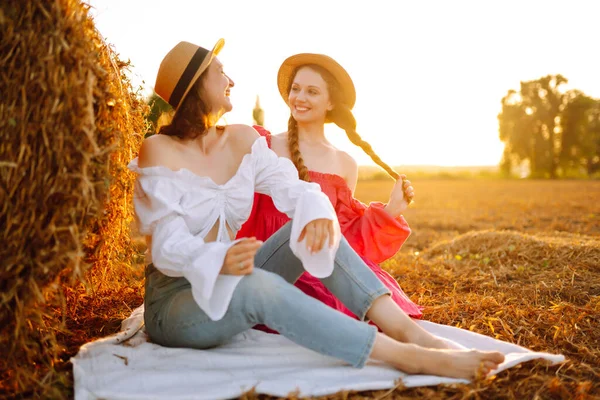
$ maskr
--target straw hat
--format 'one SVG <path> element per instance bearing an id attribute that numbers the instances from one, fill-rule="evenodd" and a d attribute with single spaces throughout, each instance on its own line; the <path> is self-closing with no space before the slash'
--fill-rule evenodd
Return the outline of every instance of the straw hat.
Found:
<path id="1" fill-rule="evenodd" d="M 353 82 L 346 70 L 332 58 L 322 54 L 302 53 L 291 56 L 285 60 L 279 69 L 277 80 L 279 90 L 281 95 L 286 103 L 288 102 L 288 93 L 295 70 L 302 65 L 313 64 L 321 66 L 330 72 L 338 82 L 343 92 L 343 102 L 352 110 L 356 100 L 356 94 Z"/>
<path id="2" fill-rule="evenodd" d="M 164 58 L 160 65 L 154 89 L 157 94 L 175 109 L 180 105 L 194 84 L 200 76 L 208 67 L 214 58 L 221 50 L 224 45 L 224 39 L 219 39 L 211 51 L 191 43 L 183 41 L 177 44 Z"/>

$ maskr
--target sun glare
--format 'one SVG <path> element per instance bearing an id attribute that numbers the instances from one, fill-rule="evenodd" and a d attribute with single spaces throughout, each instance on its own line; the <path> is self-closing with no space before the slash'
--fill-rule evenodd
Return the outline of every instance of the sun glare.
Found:
<path id="1" fill-rule="evenodd" d="M 141 84 L 150 94 L 162 55 L 178 41 L 185 39 L 208 47 L 222 36 L 227 42 L 219 57 L 236 84 L 230 95 L 235 109 L 224 118 L 229 123 L 251 123 L 257 94 L 264 109 L 264 126 L 276 134 L 286 130 L 289 111 L 279 95 L 276 84 L 277 69 L 284 59 L 293 54 L 303 52 L 324 53 L 334 58 L 349 71 L 357 89 L 357 100 L 354 111 L 361 137 L 372 145 L 379 156 L 390 164 L 433 165 L 498 165 L 504 147 L 498 137 L 498 114 L 501 110 L 501 101 L 511 89 L 519 90 L 520 82 L 558 73 L 569 79 L 569 85 L 596 97 L 600 96 L 600 76 L 595 69 L 594 52 L 589 52 L 596 22 L 584 6 L 530 2 L 525 4 L 504 2 L 494 6 L 472 1 L 438 2 L 432 9 L 421 4 L 386 1 L 374 3 L 308 0 L 295 9 L 292 19 L 287 3 L 223 1 L 221 7 L 228 10 L 226 25 L 218 18 L 197 19 L 204 10 L 204 4 L 175 1 L 167 8 L 157 1 L 92 0 L 98 28 L 123 57 L 131 59 L 134 83 Z M 333 144 L 352 155 L 361 164 L 373 165 L 371 159 L 346 139 L 343 131 L 330 126 L 326 129 Z M 543 21 L 554 18 L 558 6 L 560 10 L 562 29 L 549 31 Z M 537 37 L 541 28 L 545 33 L 544 40 L 533 43 L 526 38 Z M 332 18 L 340 9 L 343 3 L 344 18 Z M 144 38 L 131 32 L 157 32 Z M 556 48 L 562 49 L 558 58 Z"/>

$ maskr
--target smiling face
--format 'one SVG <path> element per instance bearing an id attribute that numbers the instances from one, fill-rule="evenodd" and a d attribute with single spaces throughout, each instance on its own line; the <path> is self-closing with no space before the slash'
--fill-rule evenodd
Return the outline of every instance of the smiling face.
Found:
<path id="1" fill-rule="evenodd" d="M 333 106 L 331 101 L 327 84 L 321 75 L 313 69 L 309 67 L 301 67 L 296 73 L 291 85 L 288 96 L 288 102 L 290 109 L 292 115 L 297 122 L 325 122 L 327 112 L 332 110 Z"/>
<path id="2" fill-rule="evenodd" d="M 216 57 L 209 66 L 206 72 L 206 79 L 203 80 L 202 91 L 202 98 L 209 107 L 212 113 L 219 114 L 221 115 L 232 110 L 233 107 L 229 96 L 230 94 L 230 89 L 234 86 L 234 82 L 225 74 L 222 64 Z"/>

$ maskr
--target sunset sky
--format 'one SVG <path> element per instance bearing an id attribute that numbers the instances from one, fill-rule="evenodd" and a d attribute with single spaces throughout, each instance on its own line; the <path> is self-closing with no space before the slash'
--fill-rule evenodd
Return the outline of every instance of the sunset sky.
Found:
<path id="1" fill-rule="evenodd" d="M 351 74 L 357 90 L 357 101 L 354 109 L 359 132 L 385 161 L 394 165 L 441 165 L 446 166 L 497 165 L 504 147 L 498 138 L 497 116 L 501 99 L 510 88 L 518 89 L 520 81 L 558 73 L 569 79 L 569 87 L 577 88 L 594 97 L 600 97 L 600 60 L 598 52 L 600 1 L 512 1 L 405 1 L 307 0 L 300 2 L 285 1 L 217 0 L 209 1 L 91 0 L 92 14 L 100 31 L 122 59 L 132 61 L 133 82 L 151 93 L 162 57 L 178 42 L 184 39 L 210 49 L 220 36 L 227 42 L 219 58 L 236 84 L 231 96 L 235 109 L 225 117 L 228 123 L 252 123 L 252 109 L 258 94 L 265 113 L 265 126 L 275 134 L 286 130 L 289 111 L 277 91 L 276 75 L 281 62 L 290 55 L 301 52 L 324 53 L 336 59 Z M 361 164 L 371 164 L 370 159 L 346 139 L 345 133 L 333 125 L 327 125 L 327 136 L 336 146 L 350 153 Z"/>

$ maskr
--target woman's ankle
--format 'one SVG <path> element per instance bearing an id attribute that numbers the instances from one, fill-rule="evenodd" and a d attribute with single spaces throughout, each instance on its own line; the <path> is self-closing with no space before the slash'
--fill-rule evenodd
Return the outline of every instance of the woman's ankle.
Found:
<path id="1" fill-rule="evenodd" d="M 406 340 L 409 343 L 413 343 L 420 346 L 425 348 L 436 349 L 451 349 L 451 347 L 443 340 L 433 335 L 415 323 L 413 327 L 405 334 Z"/>
<path id="2" fill-rule="evenodd" d="M 370 357 L 376 360 L 385 362 L 406 373 L 413 374 L 420 373 L 424 365 L 422 359 L 432 357 L 428 354 L 428 350 L 412 343 L 402 343 L 384 334 L 378 333 L 376 337 L 372 352 Z"/>
<path id="3" fill-rule="evenodd" d="M 411 343 L 400 343 L 403 347 L 401 356 L 395 360 L 394 366 L 401 371 L 408 374 L 422 374 L 425 370 L 427 365 L 425 364 L 432 358 L 431 351 L 418 345 Z"/>

